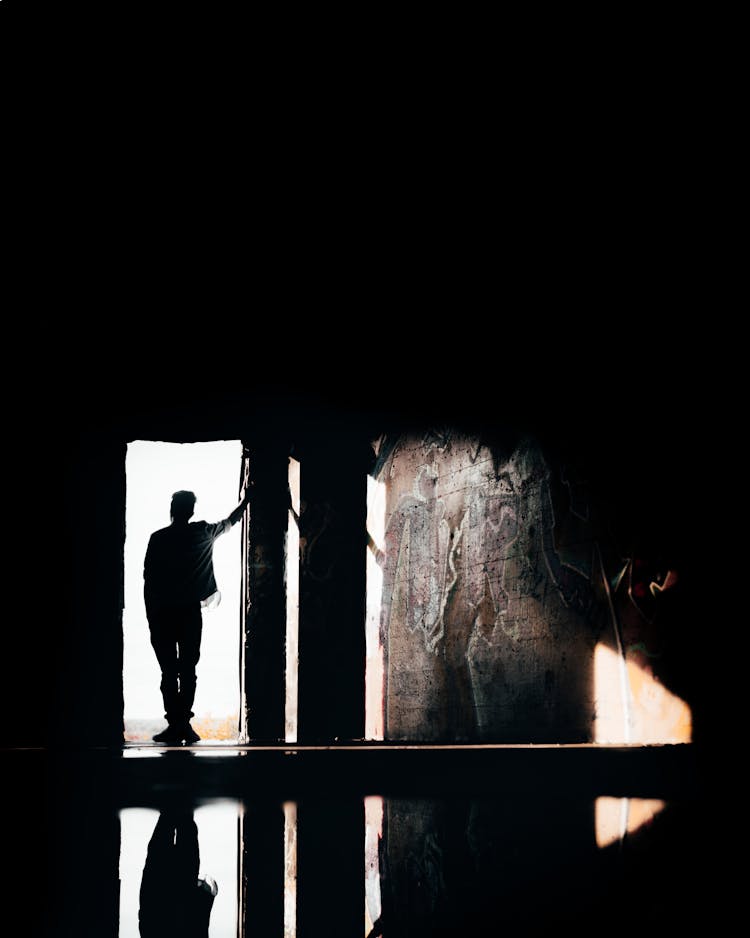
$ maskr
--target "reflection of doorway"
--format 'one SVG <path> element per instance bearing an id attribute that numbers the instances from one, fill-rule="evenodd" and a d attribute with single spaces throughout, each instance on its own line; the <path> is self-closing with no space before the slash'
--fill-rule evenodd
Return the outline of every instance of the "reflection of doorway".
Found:
<path id="1" fill-rule="evenodd" d="M 209 938 L 224 938 L 238 934 L 238 906 L 237 899 L 238 883 L 239 823 L 242 813 L 241 804 L 231 800 L 211 800 L 195 808 L 192 815 L 196 825 L 200 858 L 198 871 L 201 876 L 211 877 L 217 884 L 218 890 L 210 912 Z M 120 810 L 120 887 L 119 938 L 140 938 L 138 919 L 140 892 L 149 843 L 159 818 L 159 811 L 153 808 L 128 807 Z"/>
<path id="2" fill-rule="evenodd" d="M 237 503 L 242 450 L 240 441 L 224 441 L 183 444 L 136 440 L 128 445 L 126 465 L 125 607 L 123 617 L 124 652 L 123 676 L 125 740 L 146 741 L 164 727 L 159 668 L 150 643 L 143 596 L 143 561 L 151 532 L 170 524 L 169 511 L 172 492 L 185 488 L 195 492 L 197 498 L 194 519 L 215 522 L 227 517 Z M 239 722 L 238 613 L 240 602 L 240 527 L 239 523 L 215 542 L 214 565 L 222 600 L 216 608 L 203 611 L 203 634 L 192 725 L 203 739 L 236 742 Z"/>

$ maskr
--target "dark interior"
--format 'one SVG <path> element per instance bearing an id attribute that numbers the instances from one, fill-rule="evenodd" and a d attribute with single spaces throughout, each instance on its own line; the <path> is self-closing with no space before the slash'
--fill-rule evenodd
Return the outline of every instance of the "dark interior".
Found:
<path id="1" fill-rule="evenodd" d="M 7 437 L 18 441 L 17 484 L 9 521 L 28 554 L 11 594 L 25 597 L 7 637 L 2 775 L 13 792 L 8 878 L 32 898 L 23 907 L 30 934 L 118 936 L 119 810 L 136 804 L 163 810 L 175 801 L 190 808 L 210 798 L 229 797 L 244 805 L 245 889 L 243 936 L 283 935 L 282 802 L 295 801 L 298 809 L 297 935 L 362 935 L 365 899 L 364 796 L 382 796 L 385 805 L 379 869 L 382 915 L 371 936 L 542 934 L 561 927 L 583 934 L 673 934 L 713 908 L 713 880 L 705 868 L 711 822 L 706 792 L 717 720 L 700 638 L 703 626 L 696 599 L 705 556 L 697 535 L 703 479 L 696 476 L 693 415 L 654 343 L 635 341 L 616 360 L 572 341 L 525 354 L 515 338 L 508 353 L 490 338 L 438 352 L 394 331 L 387 345 L 351 339 L 352 346 L 309 356 L 275 338 L 265 362 L 262 346 L 203 348 L 200 334 L 149 351 L 147 341 L 117 362 L 96 358 L 76 375 L 73 358 L 46 365 L 44 398 L 33 381 L 19 391 L 24 407 Z M 121 614 L 127 443 L 137 438 L 181 442 L 240 438 L 249 453 L 259 503 L 249 527 L 256 567 L 245 664 L 249 738 L 243 755 L 173 750 L 123 754 Z M 468 672 L 460 602 L 482 602 L 459 597 L 461 570 L 442 608 L 446 637 L 423 659 L 438 662 L 429 674 L 407 643 L 423 626 L 397 632 L 393 611 L 388 647 L 384 742 L 365 744 L 366 480 L 387 465 L 407 474 L 412 444 L 429 452 L 436 467 L 472 439 L 492 466 L 509 465 L 529 438 L 535 442 L 525 492 L 542 462 L 549 474 L 555 540 L 538 535 L 538 569 L 558 585 L 560 611 L 554 647 L 514 619 L 514 665 L 480 624 L 500 672 L 476 655 Z M 642 560 L 648 570 L 679 570 L 679 582 L 650 619 L 648 638 L 659 646 L 650 665 L 659 682 L 691 707 L 693 730 L 689 745 L 593 747 L 591 650 L 602 625 L 590 609 L 604 601 L 578 584 L 569 565 L 554 566 L 566 524 L 587 514 L 570 510 L 583 489 L 599 520 L 590 544 Z M 299 744 L 283 745 L 283 529 L 287 496 L 284 472 L 290 454 L 302 464 L 301 536 L 311 546 L 300 568 Z M 667 805 L 649 824 L 600 849 L 593 836 L 596 798 L 658 799 Z M 551 590 L 542 584 L 538 609 L 550 610 Z M 593 630 L 590 636 L 565 625 L 575 617 Z M 453 539 L 457 527 L 446 498 L 445 516 Z"/>

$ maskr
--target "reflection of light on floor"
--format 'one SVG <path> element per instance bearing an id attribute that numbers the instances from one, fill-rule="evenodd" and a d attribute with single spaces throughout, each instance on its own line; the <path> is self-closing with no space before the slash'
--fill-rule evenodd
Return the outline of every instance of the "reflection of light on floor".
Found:
<path id="1" fill-rule="evenodd" d="M 378 796 L 371 796 L 364 799 L 365 816 L 365 935 L 369 934 L 381 914 L 380 870 L 379 865 L 379 843 L 382 836 L 383 808 L 383 798 Z"/>
<path id="2" fill-rule="evenodd" d="M 650 821 L 667 806 L 664 801 L 653 799 L 598 797 L 595 803 L 595 833 L 597 846 L 603 848 L 619 840 L 623 840 L 627 834 L 632 834 Z"/>
<path id="3" fill-rule="evenodd" d="M 236 748 L 235 744 L 206 741 L 202 741 L 189 747 L 183 745 L 177 746 L 168 746 L 156 743 L 132 744 L 126 745 L 122 752 L 122 758 L 131 759 L 170 757 L 175 752 L 182 752 L 185 758 L 204 757 L 213 757 L 220 756 L 224 759 L 231 757 L 241 757 L 247 755 L 247 751 Z"/>
<path id="4" fill-rule="evenodd" d="M 299 622 L 299 585 L 300 539 L 298 521 L 300 510 L 300 464 L 296 459 L 289 457 L 288 480 L 291 504 L 288 513 L 286 553 L 286 653 L 285 742 L 296 742 L 298 723 L 298 644 Z"/>
<path id="5" fill-rule="evenodd" d="M 367 520 L 368 546 L 366 557 L 366 672 L 365 676 L 366 694 L 365 739 L 383 740 L 384 653 L 380 638 L 380 623 L 383 582 L 382 557 L 385 547 L 386 484 L 367 475 Z"/>
<path id="6" fill-rule="evenodd" d="M 594 739 L 596 743 L 631 744 L 688 743 L 692 740 L 691 710 L 685 702 L 671 692 L 651 673 L 630 660 L 623 660 L 619 654 L 602 643 L 596 646 L 594 661 L 595 685 L 595 704 Z"/>
<path id="7" fill-rule="evenodd" d="M 230 800 L 209 801 L 194 810 L 194 818 L 197 827 L 200 858 L 199 875 L 210 876 L 218 884 L 218 893 L 211 909 L 208 938 L 223 938 L 237 933 L 237 927 L 238 803 Z M 119 938 L 140 938 L 138 917 L 141 883 L 146 860 L 148 846 L 160 813 L 153 808 L 125 808 L 120 811 L 121 841 L 119 870 L 120 882 Z"/>
<path id="8" fill-rule="evenodd" d="M 296 895 L 297 873 L 297 807 L 295 802 L 287 802 L 283 804 L 284 816 L 284 938 L 296 938 Z"/>

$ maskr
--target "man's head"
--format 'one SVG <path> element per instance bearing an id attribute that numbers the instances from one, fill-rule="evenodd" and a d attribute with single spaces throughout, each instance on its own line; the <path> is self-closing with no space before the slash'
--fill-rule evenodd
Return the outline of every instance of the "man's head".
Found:
<path id="1" fill-rule="evenodd" d="M 193 516 L 196 499 L 195 494 L 191 491 L 182 490 L 174 493 L 172 497 L 170 513 L 173 521 L 182 522 L 187 522 Z"/>

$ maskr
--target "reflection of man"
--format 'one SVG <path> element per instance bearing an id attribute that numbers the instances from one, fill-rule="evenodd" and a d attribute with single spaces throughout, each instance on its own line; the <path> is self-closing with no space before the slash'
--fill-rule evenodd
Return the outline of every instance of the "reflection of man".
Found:
<path id="1" fill-rule="evenodd" d="M 219 888 L 210 877 L 199 878 L 199 849 L 196 825 L 191 810 L 167 809 L 161 813 L 150 841 L 142 879 L 140 894 L 139 924 L 141 938 L 169 938 L 174 935 L 183 938 L 208 938 L 208 927 L 213 902 Z"/>
<path id="2" fill-rule="evenodd" d="M 240 519 L 250 496 L 249 490 L 242 502 L 224 521 L 212 525 L 202 521 L 190 523 L 196 499 L 192 491 L 179 491 L 173 494 L 171 505 L 171 525 L 151 534 L 144 565 L 144 594 L 152 644 L 161 669 L 161 688 L 168 728 L 152 738 L 156 741 L 174 743 L 197 741 L 200 737 L 190 725 L 196 685 L 196 666 L 199 659 L 202 625 L 201 606 L 215 607 L 220 599 L 213 568 L 213 546 L 216 539 Z"/>

